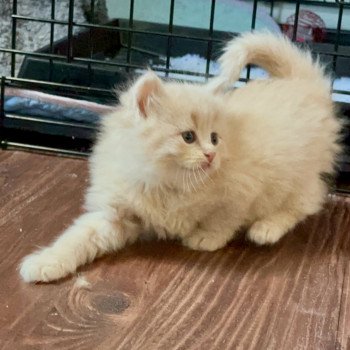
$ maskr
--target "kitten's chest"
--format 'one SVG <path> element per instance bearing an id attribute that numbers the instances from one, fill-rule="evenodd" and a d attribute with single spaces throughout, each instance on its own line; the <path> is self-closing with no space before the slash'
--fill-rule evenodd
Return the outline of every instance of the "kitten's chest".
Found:
<path id="1" fill-rule="evenodd" d="M 198 224 L 201 219 L 203 208 L 201 209 L 197 198 L 189 198 L 185 196 L 174 193 L 156 193 L 151 196 L 143 196 L 139 202 L 138 210 L 146 229 L 154 230 L 160 236 L 181 236 L 189 234 Z"/>

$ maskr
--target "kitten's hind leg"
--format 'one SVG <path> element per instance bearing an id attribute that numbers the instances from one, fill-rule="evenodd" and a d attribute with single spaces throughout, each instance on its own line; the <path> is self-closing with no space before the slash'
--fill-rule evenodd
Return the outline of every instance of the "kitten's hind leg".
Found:
<path id="1" fill-rule="evenodd" d="M 257 221 L 252 224 L 248 231 L 248 238 L 252 241 L 260 245 L 276 243 L 282 237 L 300 221 L 304 219 L 305 215 L 296 215 L 286 212 L 278 212 L 266 218 Z"/>
<path id="2" fill-rule="evenodd" d="M 248 230 L 248 238 L 252 241 L 260 245 L 267 244 L 272 244 L 276 242 L 281 238 L 298 223 L 303 220 L 308 216 L 318 212 L 321 208 L 327 192 L 327 188 L 324 182 L 318 178 L 310 178 L 309 181 L 304 184 L 304 186 L 294 192 L 285 202 L 282 209 L 270 215 L 255 222 Z"/>
<path id="3" fill-rule="evenodd" d="M 125 231 L 125 225 L 120 224 L 120 219 L 102 212 L 89 212 L 82 215 L 52 244 L 48 247 L 33 253 L 24 258 L 20 266 L 20 273 L 25 282 L 31 282 L 39 281 L 46 282 L 59 279 L 64 277 L 71 273 L 74 273 L 79 266 L 92 261 L 97 257 L 109 252 L 122 248 L 128 242 L 136 241 L 138 231 L 136 227 L 132 227 L 132 223 L 127 225 L 129 230 Z"/>

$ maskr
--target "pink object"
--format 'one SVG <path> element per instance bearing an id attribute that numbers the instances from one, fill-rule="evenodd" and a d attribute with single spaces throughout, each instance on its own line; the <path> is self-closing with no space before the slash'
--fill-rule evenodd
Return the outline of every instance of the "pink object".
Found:
<path id="1" fill-rule="evenodd" d="M 300 10 L 299 13 L 298 20 L 296 37 L 296 41 L 301 42 L 322 42 L 325 37 L 326 32 L 325 29 L 325 23 L 320 16 L 311 11 L 307 10 Z M 282 25 L 283 32 L 290 38 L 292 39 L 293 37 L 295 18 L 295 13 L 287 18 L 286 23 Z"/>
<path id="2" fill-rule="evenodd" d="M 205 157 L 206 157 L 209 163 L 211 163 L 213 160 L 216 154 L 215 152 L 207 152 L 209 153 L 205 153 Z"/>

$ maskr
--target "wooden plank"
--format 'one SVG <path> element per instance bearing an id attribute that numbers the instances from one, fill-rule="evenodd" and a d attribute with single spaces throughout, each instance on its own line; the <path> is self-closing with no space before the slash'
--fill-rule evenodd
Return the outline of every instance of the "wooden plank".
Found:
<path id="1" fill-rule="evenodd" d="M 11 334 L 16 335 L 11 330 L 10 322 L 16 330 L 15 326 L 23 315 L 28 311 L 29 321 L 23 328 L 31 326 L 30 315 L 36 319 L 35 314 L 38 300 L 43 301 L 40 307 L 46 307 L 45 297 L 49 297 L 44 289 L 37 288 L 32 290 L 19 279 L 17 269 L 18 263 L 22 257 L 37 246 L 46 244 L 51 241 L 55 234 L 59 233 L 79 211 L 82 193 L 86 178 L 86 163 L 75 159 L 61 158 L 18 152 L 0 152 L 0 177 L 5 179 L 5 185 L 1 187 L 0 197 L 2 201 L 0 209 L 0 232 L 6 232 L 0 235 L 0 274 L 6 281 L 0 289 L 0 299 L 3 309 L 0 313 L 0 339 L 6 339 Z M 4 324 L 10 328 L 6 331 Z"/>
<path id="2" fill-rule="evenodd" d="M 272 247 L 258 248 L 242 239 L 217 252 L 209 253 L 191 251 L 174 242 L 142 242 L 127 248 L 113 256 L 103 258 L 79 271 L 91 285 L 88 289 L 76 287 L 76 276 L 53 284 L 28 285 L 21 281 L 16 270 L 20 259 L 37 245 L 46 245 L 77 216 L 81 209 L 83 192 L 87 185 L 87 161 L 7 151 L 0 153 L 0 197 L 5 199 L 0 209 L 0 273 L 2 284 L 0 291 L 0 344 L 2 349 L 223 349 L 345 349 L 349 346 L 350 312 L 349 300 L 350 204 L 337 198 L 330 199 L 324 211 L 300 225 L 280 243 Z"/>
<path id="3" fill-rule="evenodd" d="M 344 232 L 343 239 L 339 245 L 339 249 L 337 253 L 341 261 L 341 265 L 343 269 L 344 276 L 342 289 L 341 300 L 340 312 L 338 324 L 336 350 L 346 349 L 350 349 L 350 232 L 350 225 L 349 216 L 346 216 L 347 222 L 344 226 L 348 230 Z"/>

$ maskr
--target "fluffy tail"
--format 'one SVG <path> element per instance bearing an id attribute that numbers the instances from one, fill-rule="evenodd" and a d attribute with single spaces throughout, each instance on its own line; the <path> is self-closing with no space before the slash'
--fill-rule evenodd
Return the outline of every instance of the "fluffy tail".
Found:
<path id="1" fill-rule="evenodd" d="M 286 37 L 266 32 L 256 32 L 254 33 L 246 33 L 234 39 L 227 44 L 223 54 L 219 60 L 221 67 L 221 74 L 209 82 L 209 87 L 218 91 L 226 88 L 238 80 L 241 72 L 244 67 L 249 64 L 253 64 L 261 67 L 267 71 L 272 77 L 285 79 L 292 78 L 303 79 L 320 83 L 326 83 L 328 90 L 330 87 L 330 80 L 326 78 L 323 70 L 318 61 L 313 60 L 309 51 L 303 51 L 298 48 Z"/>

